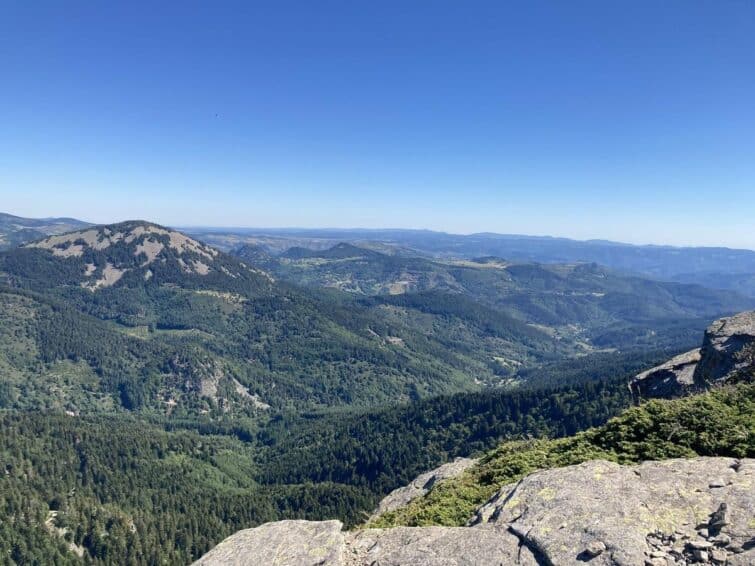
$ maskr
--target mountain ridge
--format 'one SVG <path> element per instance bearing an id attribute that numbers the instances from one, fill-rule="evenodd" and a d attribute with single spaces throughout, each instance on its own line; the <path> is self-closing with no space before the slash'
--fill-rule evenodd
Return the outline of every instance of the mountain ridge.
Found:
<path id="1" fill-rule="evenodd" d="M 202 236 L 210 243 L 224 249 L 230 249 L 244 243 L 259 243 L 275 254 L 294 246 L 322 249 L 343 241 L 366 247 L 379 245 L 399 250 L 401 254 L 446 258 L 469 259 L 482 256 L 495 256 L 513 260 L 546 263 L 595 262 L 624 272 L 667 281 L 696 282 L 708 287 L 737 290 L 755 297 L 755 251 L 739 248 L 695 246 L 639 245 L 595 239 L 585 241 L 559 237 L 494 234 L 487 233 L 460 235 L 441 232 L 404 230 L 251 229 L 233 231 L 193 229 L 191 233 Z"/>

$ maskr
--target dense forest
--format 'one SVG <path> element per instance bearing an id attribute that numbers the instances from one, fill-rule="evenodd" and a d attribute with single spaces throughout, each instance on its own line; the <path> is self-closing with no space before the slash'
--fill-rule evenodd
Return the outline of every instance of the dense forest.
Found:
<path id="1" fill-rule="evenodd" d="M 1 412 L 0 464 L 5 471 L 0 546 L 9 549 L 16 562 L 68 563 L 79 553 L 88 561 L 105 564 L 185 563 L 199 556 L 232 531 L 281 518 L 339 518 L 348 524 L 361 522 L 382 494 L 411 480 L 415 475 L 450 458 L 494 446 L 503 439 L 563 436 L 604 422 L 630 402 L 623 382 L 586 381 L 574 386 L 545 391 L 487 394 L 460 394 L 372 412 L 337 412 L 272 418 L 267 424 L 230 422 L 156 420 L 150 423 L 129 416 L 74 417 L 56 414 Z"/>
<path id="2" fill-rule="evenodd" d="M 235 530 L 282 518 L 339 518 L 351 526 L 363 521 L 382 494 L 411 480 L 418 473 L 458 455 L 476 454 L 494 447 L 467 475 L 445 484 L 403 510 L 381 518 L 379 524 L 457 524 L 500 486 L 538 468 L 571 464 L 597 457 L 623 462 L 697 454 L 755 456 L 754 387 L 749 383 L 689 399 L 653 402 L 627 410 L 618 419 L 607 420 L 622 411 L 629 402 L 624 381 L 605 382 L 586 379 L 573 387 L 496 394 L 461 394 L 368 413 L 336 413 L 273 418 L 268 424 L 177 422 L 149 422 L 131 417 L 74 417 L 53 414 L 8 412 L 1 413 L 0 465 L 4 471 L 0 545 L 17 563 L 180 564 L 189 562 Z"/>

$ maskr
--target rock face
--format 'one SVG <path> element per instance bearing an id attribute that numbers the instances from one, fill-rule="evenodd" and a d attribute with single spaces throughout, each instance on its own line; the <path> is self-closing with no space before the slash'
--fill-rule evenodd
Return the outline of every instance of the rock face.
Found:
<path id="1" fill-rule="evenodd" d="M 276 564 L 282 566 L 328 565 L 333 566 L 427 566 L 494 565 L 557 566 L 582 564 L 624 566 L 700 564 L 755 565 L 755 459 L 699 458 L 644 463 L 638 466 L 623 466 L 605 461 L 593 461 L 573 466 L 534 473 L 517 483 L 505 487 L 475 513 L 468 527 L 431 527 L 372 529 L 342 533 L 340 522 L 283 521 L 240 532 L 225 540 L 197 563 L 204 566 Z"/>
<path id="2" fill-rule="evenodd" d="M 724 381 L 736 373 L 749 367 L 753 362 L 753 354 L 755 354 L 755 311 L 748 311 L 729 318 L 720 319 L 712 324 L 706 332 L 701 350 L 701 359 L 694 374 L 696 382 L 707 384 Z"/>
<path id="3" fill-rule="evenodd" d="M 458 458 L 451 462 L 447 463 L 433 470 L 420 475 L 408 485 L 394 490 L 381 501 L 368 521 L 373 521 L 382 515 L 405 506 L 414 499 L 426 495 L 436 482 L 458 476 L 476 463 L 477 459 Z"/>
<path id="4" fill-rule="evenodd" d="M 734 316 L 717 320 L 706 330 L 702 347 L 678 356 L 657 367 L 637 375 L 629 385 L 635 399 L 655 397 L 664 398 L 680 397 L 732 379 L 751 367 L 755 361 L 755 311 L 748 311 Z"/>
<path id="5" fill-rule="evenodd" d="M 695 386 L 694 374 L 701 357 L 700 350 L 697 349 L 677 356 L 663 364 L 639 374 L 630 382 L 630 388 L 635 398 L 671 398 L 681 396 L 693 390 Z"/>

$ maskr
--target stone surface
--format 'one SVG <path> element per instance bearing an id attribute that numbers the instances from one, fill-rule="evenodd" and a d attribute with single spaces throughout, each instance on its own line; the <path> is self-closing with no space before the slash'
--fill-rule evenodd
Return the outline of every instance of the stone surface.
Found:
<path id="1" fill-rule="evenodd" d="M 196 566 L 310 566 L 328 565 L 339 566 L 343 565 L 344 536 L 341 521 L 312 522 L 308 521 L 281 521 L 262 525 L 256 528 L 240 531 L 226 539 L 195 563 Z"/>
<path id="2" fill-rule="evenodd" d="M 608 550 L 591 560 L 592 564 L 630 565 L 643 563 L 664 544 L 664 538 L 676 532 L 679 539 L 698 539 L 697 529 L 707 524 L 723 502 L 727 504 L 727 524 L 720 529 L 736 544 L 747 546 L 755 541 L 755 460 L 736 460 L 725 458 L 697 458 L 651 462 L 629 467 L 603 461 L 593 461 L 578 465 L 535 473 L 516 484 L 503 487 L 478 513 L 477 525 L 498 525 L 518 534 L 523 543 L 548 564 L 578 564 L 585 548 L 594 540 L 601 540 Z M 726 477 L 727 485 L 721 488 L 708 488 L 711 478 Z M 695 545 L 707 549 L 713 545 L 701 538 Z M 660 533 L 651 539 L 658 541 L 655 549 L 648 541 L 648 534 Z M 678 550 L 680 557 L 685 552 L 681 546 Z"/>
<path id="3" fill-rule="evenodd" d="M 728 318 L 724 318 L 716 321 L 706 331 L 701 352 L 701 359 L 696 369 L 695 376 L 695 381 L 703 384 L 708 384 L 728 379 L 731 375 L 749 366 L 752 362 L 753 346 L 755 342 L 755 311 L 748 311 Z"/>
<path id="4" fill-rule="evenodd" d="M 738 566 L 755 564 L 755 459 L 697 458 L 644 463 L 633 467 L 598 460 L 568 467 L 537 472 L 501 489 L 492 499 L 478 510 L 473 527 L 403 527 L 388 529 L 367 529 L 341 534 L 339 522 L 310 523 L 302 521 L 283 521 L 244 531 L 228 538 L 199 561 L 202 566 L 261 564 L 279 565 L 365 566 L 432 565 L 451 566 L 472 565 L 577 566 L 589 561 L 590 565 L 630 566 L 648 564 L 692 564 L 696 553 L 710 561 Z M 723 506 L 727 523 L 718 529 L 710 526 Z M 724 487 L 709 487 L 718 477 L 725 480 Z M 699 536 L 698 530 L 709 529 L 709 539 Z"/>
<path id="5" fill-rule="evenodd" d="M 726 566 L 751 566 L 755 565 L 755 550 L 751 550 L 743 553 L 731 555 L 731 553 L 727 558 Z"/>
<path id="6" fill-rule="evenodd" d="M 591 541 L 587 546 L 585 550 L 588 556 L 592 557 L 596 557 L 603 553 L 606 549 L 606 545 L 601 541 Z"/>
<path id="7" fill-rule="evenodd" d="M 738 376 L 740 372 L 752 366 L 755 353 L 755 311 L 747 311 L 731 317 L 719 319 L 709 326 L 705 333 L 701 348 L 680 355 L 657 367 L 639 374 L 629 382 L 629 387 L 636 400 L 655 397 L 662 398 L 670 398 L 682 396 L 717 384 L 724 383 Z"/>
<path id="8" fill-rule="evenodd" d="M 439 481 L 456 477 L 475 464 L 478 460 L 466 458 L 458 458 L 453 461 L 445 464 L 433 470 L 420 475 L 408 485 L 395 490 L 382 499 L 368 521 L 372 521 L 384 514 L 406 506 L 411 501 L 428 493 L 431 488 Z"/>
<path id="9" fill-rule="evenodd" d="M 509 532 L 495 528 L 472 529 L 464 527 L 400 527 L 389 529 L 368 529 L 357 532 L 348 538 L 345 556 L 345 566 L 368 566 L 374 564 L 381 566 L 450 566 L 509 565 L 538 566 L 538 562 L 526 548 L 521 551 L 519 538 Z"/>

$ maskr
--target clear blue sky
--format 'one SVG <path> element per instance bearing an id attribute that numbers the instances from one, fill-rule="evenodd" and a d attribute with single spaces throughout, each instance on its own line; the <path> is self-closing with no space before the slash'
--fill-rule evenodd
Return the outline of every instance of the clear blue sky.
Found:
<path id="1" fill-rule="evenodd" d="M 140 217 L 173 225 L 417 227 L 459 232 L 489 231 L 679 244 L 718 244 L 755 248 L 755 2 L 723 0 L 492 2 L 427 0 L 182 2 L 37 1 L 5 2 L 0 10 L 0 210 L 27 216 L 69 215 L 100 222 Z"/>

